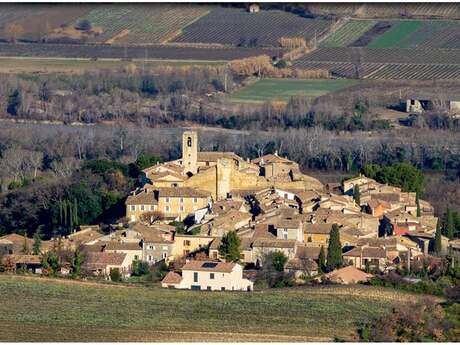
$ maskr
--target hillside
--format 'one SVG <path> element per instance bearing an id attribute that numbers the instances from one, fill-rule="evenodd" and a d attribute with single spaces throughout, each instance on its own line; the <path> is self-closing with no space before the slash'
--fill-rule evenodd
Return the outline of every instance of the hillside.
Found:
<path id="1" fill-rule="evenodd" d="M 149 287 L 125 287 L 67 281 L 50 280 L 2 275 L 0 279 L 0 295 L 10 295 L 0 306 L 0 319 L 3 326 L 0 330 L 0 338 L 4 341 L 201 341 L 317 341 L 333 340 L 335 336 L 344 339 L 353 339 L 356 327 L 361 323 L 382 316 L 398 303 L 417 299 L 400 292 L 361 286 L 353 287 L 323 287 L 274 290 L 249 293 L 233 293 L 181 291 Z"/>

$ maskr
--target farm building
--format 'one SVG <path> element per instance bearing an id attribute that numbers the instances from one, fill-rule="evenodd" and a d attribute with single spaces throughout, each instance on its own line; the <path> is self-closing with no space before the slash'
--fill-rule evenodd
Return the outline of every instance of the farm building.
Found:
<path id="1" fill-rule="evenodd" d="M 435 97 L 423 95 L 414 95 L 406 99 L 406 113 L 420 113 L 438 108 L 444 109 L 453 115 L 460 114 L 460 98 L 456 97 L 445 97 L 437 99 Z"/>

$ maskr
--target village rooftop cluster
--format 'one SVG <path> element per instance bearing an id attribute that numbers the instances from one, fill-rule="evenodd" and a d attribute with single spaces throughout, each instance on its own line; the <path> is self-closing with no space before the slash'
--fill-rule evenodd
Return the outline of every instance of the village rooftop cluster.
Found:
<path id="1" fill-rule="evenodd" d="M 402 192 L 400 188 L 382 184 L 361 175 L 336 184 L 324 185 L 316 179 L 302 174 L 297 163 L 275 152 L 252 160 L 243 159 L 233 152 L 200 152 L 197 132 L 185 131 L 182 140 L 182 157 L 177 160 L 154 165 L 142 171 L 142 186 L 131 192 L 126 201 L 126 224 L 121 224 L 109 233 L 103 233 L 97 225 L 80 226 L 79 230 L 59 240 L 59 246 L 71 250 L 81 248 L 85 254 L 84 269 L 94 275 L 108 279 L 116 269 L 124 279 L 130 276 L 135 262 L 143 261 L 150 265 L 169 264 L 169 271 L 162 281 L 162 287 L 183 289 L 252 291 L 254 287 L 253 273 L 263 268 L 270 253 L 283 253 L 287 259 L 283 269 L 299 280 L 309 277 L 331 280 L 340 283 L 353 283 L 369 280 L 371 271 L 387 272 L 402 267 L 409 268 L 415 261 L 424 259 L 433 249 L 437 222 L 433 207 L 425 200 L 417 200 L 416 193 Z M 15 234 L 0 237 L 0 250 L 3 262 L 17 269 L 24 267 L 38 274 L 43 270 L 41 256 L 56 246 L 56 240 L 42 241 L 39 255 L 29 254 L 34 240 Z M 334 228 L 338 229 L 344 267 L 321 276 L 320 256 L 327 253 L 330 236 Z M 235 233 L 240 242 L 240 258 L 227 263 L 221 249 L 223 240 L 230 233 Z M 460 258 L 460 242 L 441 237 L 442 254 L 450 249 L 456 257 Z M 69 274 L 70 268 L 63 265 L 61 275 Z"/>

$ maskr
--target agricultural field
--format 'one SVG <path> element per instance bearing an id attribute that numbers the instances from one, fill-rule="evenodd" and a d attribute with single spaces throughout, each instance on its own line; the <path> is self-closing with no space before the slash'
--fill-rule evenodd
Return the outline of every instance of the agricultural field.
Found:
<path id="1" fill-rule="evenodd" d="M 0 5 L 0 39 L 4 40 L 8 39 L 7 35 L 4 29 L 9 24 L 16 24 L 20 26 L 23 32 L 18 35 L 18 39 L 30 41 L 40 41 L 49 31 L 62 25 L 68 24 L 92 10 L 96 6 L 91 4 L 9 4 L 5 3 Z"/>
<path id="2" fill-rule="evenodd" d="M 335 31 L 330 34 L 320 43 L 320 47 L 347 47 L 358 39 L 366 32 L 372 28 L 378 21 L 372 20 L 350 20 L 346 22 Z"/>
<path id="3" fill-rule="evenodd" d="M 128 61 L 124 61 L 117 59 L 100 59 L 96 61 L 88 59 L 56 58 L 8 58 L 0 57 L 0 73 L 9 73 L 13 74 L 20 73 L 77 73 L 100 70 L 114 70 L 118 71 L 131 69 L 133 64 L 139 69 L 160 66 L 172 66 L 174 67 L 183 66 L 217 65 L 225 63 L 217 61 L 213 62 L 196 60 L 168 60 Z"/>
<path id="4" fill-rule="evenodd" d="M 339 4 L 335 3 L 304 4 L 311 13 L 318 15 L 327 15 L 352 16 L 360 18 L 406 18 L 409 16 L 417 16 L 431 18 L 435 17 L 444 18 L 460 18 L 460 5 L 456 3 L 369 3 L 362 4 L 356 3 L 343 3 Z"/>
<path id="5" fill-rule="evenodd" d="M 454 50 L 426 49 L 400 49 L 342 48 L 321 48 L 294 61 L 293 67 L 301 69 L 324 69 L 329 70 L 332 76 L 343 78 L 352 78 L 356 76 L 357 65 L 361 71 L 361 77 L 371 79 L 393 79 L 426 80 L 434 79 L 445 80 L 460 80 L 460 54 Z M 361 62 L 356 62 L 358 55 Z"/>
<path id="6" fill-rule="evenodd" d="M 163 45 L 154 45 L 147 47 L 99 45 L 63 44 L 46 44 L 42 43 L 20 44 L 0 44 L 0 56 L 7 57 L 39 57 L 62 58 L 111 59 L 133 59 L 150 60 L 155 59 L 182 60 L 225 61 L 259 55 L 280 56 L 284 51 L 280 49 L 258 48 L 241 48 L 237 47 L 229 48 L 224 47 L 220 48 L 208 48 L 186 47 Z"/>
<path id="7" fill-rule="evenodd" d="M 420 26 L 422 26 L 422 21 L 400 21 L 396 23 L 393 23 L 390 29 L 386 31 L 381 35 L 372 40 L 366 47 L 373 48 L 397 48 L 401 47 L 401 43 L 406 37 L 419 29 Z"/>
<path id="8" fill-rule="evenodd" d="M 395 49 L 391 48 L 383 49 L 359 48 L 320 48 L 300 58 L 301 61 L 322 62 L 352 62 L 355 54 L 360 55 L 362 59 L 362 63 L 402 63 L 425 64 L 460 64 L 460 55 L 458 51 L 454 50 L 428 49 Z"/>
<path id="9" fill-rule="evenodd" d="M 420 297 L 397 291 L 363 286 L 349 287 L 337 286 L 271 290 L 247 293 L 185 291 L 162 289 L 156 286 L 148 287 L 128 287 L 1 275 L 0 280 L 0 294 L 5 297 L 0 305 L 0 339 L 6 341 L 201 341 L 331 341 L 335 338 L 355 340 L 357 326 L 383 316 L 397 304 L 415 302 Z"/>
<path id="10" fill-rule="evenodd" d="M 238 91 L 231 96 L 231 100 L 237 102 L 247 102 L 258 103 L 273 100 L 281 100 L 286 101 L 293 96 L 298 96 L 317 97 L 343 89 L 354 84 L 356 81 L 341 79 L 343 80 L 299 79 L 263 79 Z"/>
<path id="11" fill-rule="evenodd" d="M 183 34 L 173 40 L 174 42 L 187 43 L 199 43 L 233 45 L 246 45 L 250 44 L 260 46 L 279 46 L 279 39 L 283 37 L 303 37 L 308 41 L 315 37 L 319 38 L 326 33 L 332 23 L 331 20 L 312 19 L 301 17 L 291 13 L 277 10 L 263 10 L 257 13 L 249 13 L 245 9 L 233 8 L 217 8 L 184 29 Z"/>
<path id="12" fill-rule="evenodd" d="M 107 4 L 94 9 L 84 16 L 78 18 L 77 22 L 84 20 L 88 20 L 92 26 L 102 29 L 102 33 L 89 41 L 101 43 L 106 42 L 124 44 L 146 44 L 163 43 L 178 35 L 184 27 L 208 13 L 211 7 L 202 5 L 180 4 L 182 5 L 158 4 L 135 4 L 131 5 L 123 4 Z"/>

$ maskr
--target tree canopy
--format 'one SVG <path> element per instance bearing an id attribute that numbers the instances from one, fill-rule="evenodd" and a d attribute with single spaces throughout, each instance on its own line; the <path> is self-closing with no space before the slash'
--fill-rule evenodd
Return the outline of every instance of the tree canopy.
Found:
<path id="1" fill-rule="evenodd" d="M 221 244 L 219 248 L 219 253 L 224 257 L 226 261 L 233 262 L 238 262 L 240 259 L 241 248 L 240 247 L 241 242 L 237 235 L 235 231 L 229 231 L 222 239 Z"/>

